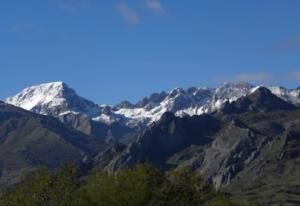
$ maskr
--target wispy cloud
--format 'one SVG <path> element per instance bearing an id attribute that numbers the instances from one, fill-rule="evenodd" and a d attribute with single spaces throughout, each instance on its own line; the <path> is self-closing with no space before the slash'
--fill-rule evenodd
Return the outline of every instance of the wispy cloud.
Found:
<path id="1" fill-rule="evenodd" d="M 293 80 L 300 81 L 300 71 L 294 71 L 289 73 L 288 72 L 288 76 L 289 80 Z"/>
<path id="2" fill-rule="evenodd" d="M 300 52 L 300 34 L 295 36 L 294 36 L 280 42 L 276 44 L 271 48 L 273 51 L 280 52 Z"/>
<path id="3" fill-rule="evenodd" d="M 127 23 L 132 24 L 138 24 L 139 22 L 139 18 L 136 11 L 128 6 L 128 5 L 122 2 L 118 2 L 120 3 L 117 3 L 116 8 L 118 13 Z"/>
<path id="4" fill-rule="evenodd" d="M 157 13 L 157 14 L 164 15 L 166 14 L 166 12 L 162 6 L 159 0 L 146 0 L 146 6 L 151 10 Z"/>
<path id="5" fill-rule="evenodd" d="M 272 75 L 266 72 L 260 71 L 262 72 L 246 73 L 240 73 L 233 75 L 230 76 L 226 75 L 219 75 L 211 79 L 211 82 L 215 84 L 218 84 L 226 82 L 247 82 L 257 84 L 264 83 L 268 83 L 273 82 L 276 78 Z"/>
<path id="6" fill-rule="evenodd" d="M 90 1 L 91 0 L 58 0 L 57 2 L 57 6 L 62 9 L 68 11 L 77 11 L 83 8 L 84 8 L 89 5 Z"/>
<path id="7" fill-rule="evenodd" d="M 272 75 L 268 73 L 264 72 L 260 72 L 256 73 L 242 73 L 238 74 L 233 78 L 237 81 L 248 82 L 261 82 L 268 81 L 272 79 Z"/>
<path id="8" fill-rule="evenodd" d="M 34 30 L 39 28 L 38 26 L 30 23 L 21 23 L 17 24 L 14 24 L 16 25 L 11 26 L 10 30 L 13 32 L 16 32 L 24 30 Z"/>

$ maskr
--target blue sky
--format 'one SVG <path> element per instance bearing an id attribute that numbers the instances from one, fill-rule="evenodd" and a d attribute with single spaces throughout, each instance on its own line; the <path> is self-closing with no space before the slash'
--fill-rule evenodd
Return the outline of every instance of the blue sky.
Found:
<path id="1" fill-rule="evenodd" d="M 159 0 L 19 0 L 0 0 L 0 59 L 1 81 L 0 100 L 14 94 L 25 87 L 43 82 L 64 81 L 81 95 L 99 103 L 115 103 L 126 99 L 134 102 L 144 96 L 156 91 L 169 90 L 174 87 L 205 86 L 214 87 L 225 81 L 246 81 L 258 84 L 278 84 L 288 87 L 297 87 L 300 83 L 300 0 L 253 0 L 249 1 L 237 0 Z"/>

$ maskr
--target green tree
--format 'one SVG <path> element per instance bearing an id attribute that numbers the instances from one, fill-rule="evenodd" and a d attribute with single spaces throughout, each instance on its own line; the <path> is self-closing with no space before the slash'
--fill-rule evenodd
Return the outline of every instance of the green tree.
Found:
<path id="1" fill-rule="evenodd" d="M 78 178 L 79 174 L 77 168 L 70 164 L 68 164 L 54 172 L 51 172 L 45 168 L 41 168 L 37 169 L 34 173 L 27 175 L 24 181 L 20 184 L 6 192 L 3 196 L 0 201 L 0 205 L 11 206 L 65 206 L 70 205 L 71 200 L 74 192 L 77 188 L 78 184 Z"/>
<path id="2" fill-rule="evenodd" d="M 132 169 L 126 169 L 115 175 L 109 175 L 105 173 L 100 171 L 96 172 L 89 177 L 86 182 L 82 187 L 77 193 L 78 200 L 75 201 L 76 205 L 109 206 L 118 206 L 125 205 L 136 206 L 147 205 L 151 202 L 158 191 L 164 180 L 164 173 L 156 169 L 150 165 L 138 165 Z"/>
<path id="3" fill-rule="evenodd" d="M 187 168 L 183 168 L 169 172 L 163 172 L 148 164 L 138 165 L 131 169 L 126 169 L 116 174 L 108 174 L 102 171 L 96 171 L 84 177 L 80 176 L 79 170 L 73 165 L 68 164 L 54 171 L 50 171 L 45 168 L 41 168 L 26 177 L 23 183 L 1 194 L 0 205 L 7 206 L 191 206 L 233 206 L 234 204 L 225 196 L 215 191 L 207 182 L 202 179 L 200 175 Z"/>
<path id="4" fill-rule="evenodd" d="M 204 205 L 210 200 L 214 198 L 216 194 L 210 185 L 205 182 L 202 177 L 198 175 L 188 168 L 181 168 L 171 172 L 167 180 L 161 189 L 161 194 L 159 198 L 160 202 L 160 205 L 168 205 L 172 206 L 174 205 L 178 206 L 199 205 Z"/>

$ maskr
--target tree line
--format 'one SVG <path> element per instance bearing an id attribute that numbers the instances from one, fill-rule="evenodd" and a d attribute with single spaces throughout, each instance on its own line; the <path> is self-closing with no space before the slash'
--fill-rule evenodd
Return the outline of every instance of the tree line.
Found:
<path id="1" fill-rule="evenodd" d="M 200 175 L 187 168 L 183 168 L 167 172 L 162 171 L 148 164 L 140 164 L 130 169 L 126 169 L 116 174 L 109 174 L 103 171 L 99 170 L 91 172 L 88 175 L 82 176 L 79 169 L 75 166 L 71 164 L 67 164 L 54 171 L 51 171 L 45 168 L 41 168 L 30 174 L 19 184 L 0 193 L 0 205 L 3 206 L 203 206 L 233 206 L 238 205 L 231 201 L 229 197 L 214 190 L 212 186 L 205 181 Z"/>

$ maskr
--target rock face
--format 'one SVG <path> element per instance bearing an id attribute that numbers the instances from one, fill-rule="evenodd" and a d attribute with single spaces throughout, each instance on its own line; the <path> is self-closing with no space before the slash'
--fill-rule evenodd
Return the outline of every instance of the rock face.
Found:
<path id="1" fill-rule="evenodd" d="M 191 145 L 206 145 L 213 140 L 208 135 L 219 128 L 219 122 L 210 116 L 207 115 L 182 118 L 175 117 L 172 113 L 165 113 L 159 122 L 153 124 L 150 128 L 145 130 L 138 138 L 135 142 L 131 143 L 122 153 L 105 166 L 106 169 L 111 172 L 116 172 L 126 167 L 135 165 L 136 163 L 149 161 L 158 166 L 165 168 L 169 168 L 172 166 L 167 163 L 167 159 L 172 155 Z M 103 165 L 101 161 L 99 163 Z"/>
<path id="2" fill-rule="evenodd" d="M 296 108 L 296 106 L 283 100 L 276 96 L 271 93 L 271 91 L 264 87 L 260 87 L 257 89 L 252 93 L 247 96 L 242 97 L 236 101 L 231 103 L 228 103 L 223 106 L 222 111 L 226 114 L 236 113 L 251 112 L 267 112 L 275 110 L 292 110 Z"/>
<path id="3" fill-rule="evenodd" d="M 284 128 L 284 131 L 275 136 L 271 136 L 266 142 L 260 150 L 258 150 L 259 154 L 249 162 L 245 164 L 243 169 L 239 172 L 231 182 L 232 183 L 223 189 L 226 191 L 233 191 L 231 193 L 244 199 L 255 199 L 267 205 L 299 205 L 299 167 L 300 156 L 299 155 L 299 123 L 298 125 Z M 294 118 L 289 119 L 290 122 L 297 121 L 293 114 Z M 299 110 L 296 115 L 299 116 Z"/>
<path id="4" fill-rule="evenodd" d="M 293 105 L 272 94 L 268 89 L 258 88 L 249 95 L 227 105 L 219 112 L 197 116 L 179 118 L 170 113 L 165 113 L 159 121 L 154 123 L 139 136 L 136 141 L 116 152 L 109 150 L 105 153 L 98 154 L 92 161 L 94 166 L 110 172 L 117 172 L 123 168 L 132 166 L 140 162 L 150 162 L 166 170 L 183 166 L 189 166 L 200 173 L 215 185 L 217 189 L 230 193 L 241 199 L 254 199 L 265 205 L 295 205 L 299 204 L 300 185 L 299 181 L 300 173 L 300 110 Z"/>
<path id="5" fill-rule="evenodd" d="M 77 131 L 63 124 L 55 118 L 32 113 L 16 107 L 0 102 L 0 185 L 8 185 L 17 182 L 24 172 L 33 170 L 37 167 L 42 166 L 46 166 L 50 168 L 55 168 L 66 162 L 72 161 L 75 162 L 81 162 L 82 158 L 86 156 L 105 149 L 106 145 L 99 140 Z"/>
<path id="6" fill-rule="evenodd" d="M 115 122 L 110 124 L 106 124 L 98 121 L 94 121 L 93 119 L 86 115 L 81 113 L 67 113 L 63 115 L 61 115 L 57 118 L 63 123 L 87 135 L 92 136 L 101 140 L 111 142 L 111 141 L 116 142 L 123 142 L 125 143 L 131 140 L 132 136 L 137 134 L 139 132 L 139 128 L 132 128 L 125 125 L 119 122 Z M 108 136 L 112 136 L 115 137 L 109 140 Z"/>

